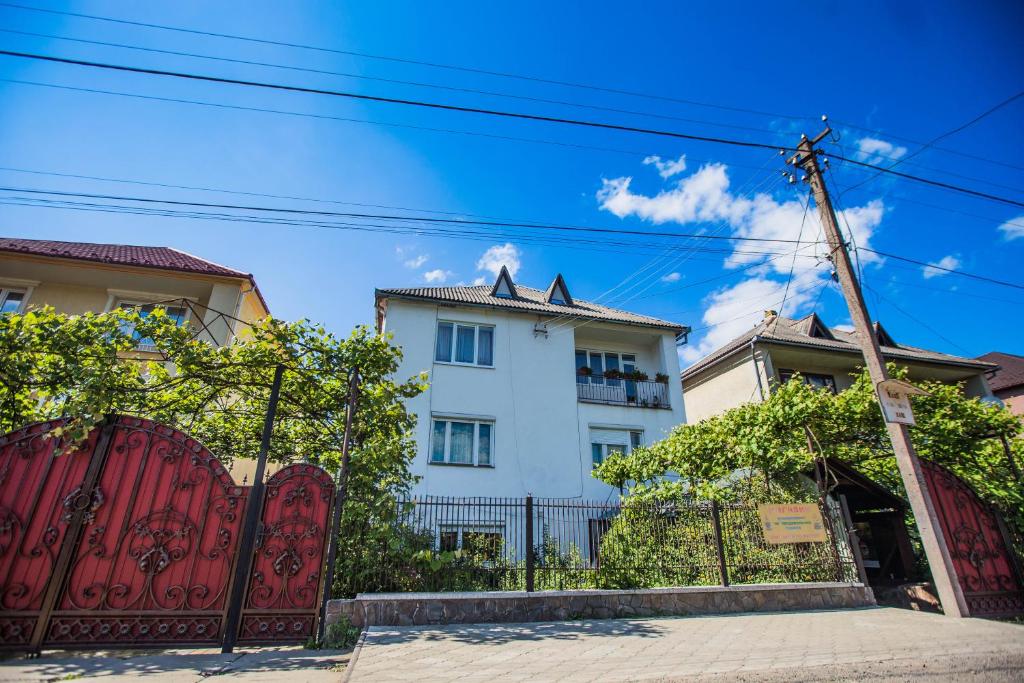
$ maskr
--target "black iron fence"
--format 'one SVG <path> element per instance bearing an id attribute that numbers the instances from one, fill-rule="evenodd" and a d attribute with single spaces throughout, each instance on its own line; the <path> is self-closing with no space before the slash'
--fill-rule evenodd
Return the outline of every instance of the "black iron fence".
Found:
<path id="1" fill-rule="evenodd" d="M 857 582 L 858 573 L 839 506 L 830 502 L 820 504 L 828 538 L 826 542 L 774 545 L 766 542 L 756 506 L 742 504 L 630 502 L 624 504 L 555 499 L 426 497 L 399 501 L 394 531 L 376 552 L 375 570 L 364 577 L 358 592 L 552 590 L 599 588 L 634 588 L 823 581 Z"/>
<path id="2" fill-rule="evenodd" d="M 622 378 L 618 376 L 610 377 L 606 375 L 577 375 L 577 395 L 579 401 L 605 404 L 647 408 L 671 409 L 668 382 L 648 381 Z"/>

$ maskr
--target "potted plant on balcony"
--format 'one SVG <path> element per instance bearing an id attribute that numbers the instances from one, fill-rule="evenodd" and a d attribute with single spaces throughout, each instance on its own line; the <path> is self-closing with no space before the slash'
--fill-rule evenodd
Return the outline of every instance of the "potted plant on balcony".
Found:
<path id="1" fill-rule="evenodd" d="M 624 376 L 627 379 L 635 381 L 646 381 L 649 379 L 648 374 L 641 370 L 637 369 L 629 373 L 625 373 Z"/>
<path id="2" fill-rule="evenodd" d="M 666 374 L 660 372 L 655 375 L 655 381 L 658 383 L 667 385 L 670 377 Z"/>
<path id="3" fill-rule="evenodd" d="M 577 369 L 577 374 L 581 376 L 589 377 L 593 374 L 593 370 L 588 366 L 583 366 Z"/>
<path id="4" fill-rule="evenodd" d="M 620 379 L 623 377 L 623 373 L 617 369 L 609 369 L 604 372 L 604 379 Z"/>

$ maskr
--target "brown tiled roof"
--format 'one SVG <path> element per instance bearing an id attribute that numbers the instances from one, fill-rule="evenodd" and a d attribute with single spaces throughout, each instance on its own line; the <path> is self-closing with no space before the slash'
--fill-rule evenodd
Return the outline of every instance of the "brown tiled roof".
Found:
<path id="1" fill-rule="evenodd" d="M 856 333 L 828 327 L 833 339 L 809 336 L 809 320 L 813 314 L 797 320 L 776 316 L 768 317 L 749 331 L 729 342 L 683 371 L 680 376 L 686 380 L 749 344 L 755 337 L 762 342 L 802 346 L 808 348 L 860 354 L 861 350 Z M 976 368 L 981 371 L 995 368 L 994 364 L 900 344 L 890 346 L 882 345 L 881 349 L 885 357 L 900 360 L 911 360 Z"/>
<path id="2" fill-rule="evenodd" d="M 574 298 L 573 305 L 563 305 L 546 302 L 546 292 L 516 284 L 516 296 L 512 298 L 491 296 L 492 285 L 452 287 L 433 287 L 382 289 L 375 290 L 378 299 L 391 297 L 496 308 L 528 313 L 557 316 L 566 316 L 573 319 L 587 319 L 669 329 L 677 333 L 689 330 L 686 326 L 676 323 L 608 307 Z"/>
<path id="3" fill-rule="evenodd" d="M 249 280 L 266 309 L 266 303 L 251 274 L 236 270 L 170 247 L 90 243 L 0 237 L 0 252 L 15 253 L 92 262 L 113 265 L 120 265 L 244 279 Z"/>
<path id="4" fill-rule="evenodd" d="M 1000 352 L 990 352 L 978 357 L 977 360 L 996 364 L 1000 367 L 988 380 L 988 384 L 993 391 L 998 391 L 1009 388 L 1024 385 L 1024 357 L 1017 355 Z"/>

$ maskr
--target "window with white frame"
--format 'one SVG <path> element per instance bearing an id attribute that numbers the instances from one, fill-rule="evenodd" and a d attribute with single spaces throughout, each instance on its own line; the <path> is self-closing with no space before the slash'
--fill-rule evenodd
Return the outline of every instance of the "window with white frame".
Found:
<path id="1" fill-rule="evenodd" d="M 493 367 L 494 326 L 445 321 L 438 321 L 435 345 L 435 362 Z"/>
<path id="2" fill-rule="evenodd" d="M 125 301 L 120 301 L 117 307 L 124 310 L 136 311 L 141 318 L 146 318 L 159 308 L 162 312 L 179 327 L 187 320 L 188 309 L 181 305 L 168 305 L 156 303 L 152 303 Z M 122 327 L 122 331 L 133 336 L 136 340 L 136 349 L 141 350 L 155 350 L 155 345 L 151 338 L 143 337 L 135 329 L 134 325 L 129 322 L 125 322 Z"/>
<path id="3" fill-rule="evenodd" d="M 429 463 L 488 467 L 494 467 L 493 454 L 494 435 L 493 422 L 461 419 L 433 418 Z"/>
<path id="4" fill-rule="evenodd" d="M 611 352 L 592 351 L 577 349 L 575 353 L 575 360 L 577 372 L 577 383 L 582 384 L 606 385 L 612 387 L 618 387 L 624 381 L 616 377 L 610 378 L 605 377 L 606 371 L 614 371 L 614 373 L 632 373 L 637 370 L 635 354 L 630 354 Z M 631 386 L 635 389 L 635 385 L 628 381 L 626 386 Z M 581 368 L 589 368 L 582 372 Z"/>
<path id="5" fill-rule="evenodd" d="M 27 291 L 23 289 L 4 288 L 0 288 L 0 314 L 7 313 L 20 313 L 27 299 Z"/>
<path id="6" fill-rule="evenodd" d="M 613 452 L 619 452 L 627 455 L 637 448 L 643 445 L 643 431 L 637 430 L 591 429 L 592 468 L 598 466 Z"/>

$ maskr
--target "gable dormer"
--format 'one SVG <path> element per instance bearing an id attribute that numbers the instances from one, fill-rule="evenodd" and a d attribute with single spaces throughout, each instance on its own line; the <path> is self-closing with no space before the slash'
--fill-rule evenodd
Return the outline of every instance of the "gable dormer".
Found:
<path id="1" fill-rule="evenodd" d="M 548 288 L 545 294 L 545 302 L 559 305 L 574 306 L 573 301 L 562 275 L 558 274 Z"/>
<path id="2" fill-rule="evenodd" d="M 514 283 L 506 267 L 503 265 L 489 295 L 501 298 L 516 298 L 517 294 Z"/>
<path id="3" fill-rule="evenodd" d="M 873 325 L 873 330 L 879 345 L 891 347 L 896 347 L 897 345 L 889 333 L 882 327 L 881 323 L 876 321 Z"/>
<path id="4" fill-rule="evenodd" d="M 817 315 L 816 313 L 812 313 L 799 322 L 797 328 L 800 333 L 813 338 L 833 340 L 835 339 L 830 330 Z"/>

